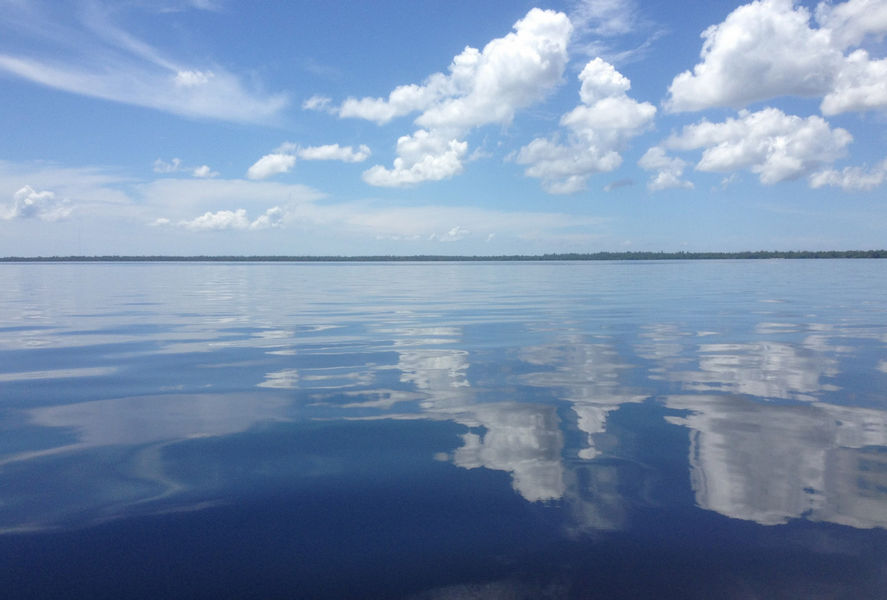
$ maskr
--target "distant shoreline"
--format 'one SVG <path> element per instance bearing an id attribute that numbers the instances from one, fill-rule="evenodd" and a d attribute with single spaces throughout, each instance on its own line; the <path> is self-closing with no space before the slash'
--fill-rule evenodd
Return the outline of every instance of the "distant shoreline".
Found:
<path id="1" fill-rule="evenodd" d="M 713 260 L 736 259 L 826 259 L 887 258 L 887 250 L 852 250 L 848 251 L 757 251 L 735 252 L 621 252 L 565 253 L 534 255 L 493 255 L 487 256 L 431 255 L 414 255 L 410 256 L 390 255 L 360 256 L 281 256 L 270 255 L 242 256 L 170 256 L 158 255 L 136 256 L 107 255 L 101 256 L 66 256 L 0 257 L 1 263 L 98 262 L 522 262 L 567 261 L 621 261 L 656 260 Z"/>

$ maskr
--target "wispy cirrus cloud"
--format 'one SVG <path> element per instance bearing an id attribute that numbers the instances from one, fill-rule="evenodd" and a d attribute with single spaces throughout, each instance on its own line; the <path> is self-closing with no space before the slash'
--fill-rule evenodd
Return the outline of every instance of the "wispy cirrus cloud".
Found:
<path id="1" fill-rule="evenodd" d="M 153 162 L 153 172 L 161 174 L 170 174 L 186 172 L 195 177 L 202 178 L 218 177 L 219 173 L 215 171 L 209 166 L 204 164 L 196 167 L 190 166 L 184 166 L 180 158 L 172 158 L 169 162 L 159 158 Z"/>
<path id="2" fill-rule="evenodd" d="M 116 25 L 113 19 L 114 11 L 123 9 L 94 2 L 75 4 L 73 10 L 68 6 L 14 3 L 4 5 L 5 13 L 0 28 L 10 32 L 9 43 L 0 42 L 0 71 L 45 86 L 81 95 L 159 110 L 187 117 L 252 123 L 274 121 L 289 102 L 285 93 L 269 94 L 257 89 L 249 89 L 238 77 L 221 66 L 183 58 L 174 58 Z"/>
<path id="3" fill-rule="evenodd" d="M 639 6 L 637 0 L 574 0 L 568 14 L 576 32 L 571 45 L 572 52 L 592 58 L 599 58 L 618 65 L 641 59 L 649 52 L 653 45 L 665 32 L 662 26 L 645 17 L 644 12 Z"/>

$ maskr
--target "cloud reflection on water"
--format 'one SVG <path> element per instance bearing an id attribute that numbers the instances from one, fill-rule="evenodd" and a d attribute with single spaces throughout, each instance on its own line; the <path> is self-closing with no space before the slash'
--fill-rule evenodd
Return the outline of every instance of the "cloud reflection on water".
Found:
<path id="1" fill-rule="evenodd" d="M 270 277 L 262 282 L 266 305 L 253 298 L 254 286 L 222 271 L 166 305 L 131 305 L 132 313 L 102 311 L 125 300 L 168 298 L 168 288 L 127 295 L 52 301 L 40 310 L 23 311 L 0 340 L 0 349 L 12 353 L 71 348 L 70 353 L 42 354 L 58 362 L 0 375 L 22 391 L 13 416 L 42 433 L 23 441 L 33 446 L 0 457 L 0 483 L 15 483 L 9 469 L 46 468 L 50 461 L 68 459 L 90 467 L 114 463 L 114 475 L 101 475 L 109 491 L 91 508 L 86 497 L 44 513 L 36 506 L 25 520 L 33 526 L 47 525 L 66 511 L 124 515 L 127 507 L 164 497 L 167 509 L 199 506 L 207 481 L 177 472 L 170 448 L 203 437 L 231 444 L 236 435 L 273 422 L 319 422 L 368 420 L 450 422 L 462 427 L 448 452 L 440 453 L 456 468 L 507 473 L 515 493 L 526 500 L 564 509 L 567 529 L 577 533 L 629 527 L 632 507 L 651 500 L 633 491 L 658 476 L 632 436 L 682 427 L 689 431 L 689 473 L 698 506 L 732 517 L 771 525 L 798 518 L 863 527 L 887 527 L 885 411 L 873 407 L 887 368 L 879 356 L 860 366 L 861 341 L 884 344 L 882 329 L 854 324 L 838 313 L 833 324 L 807 322 L 807 316 L 771 312 L 728 319 L 659 316 L 658 309 L 620 305 L 616 318 L 603 315 L 615 295 L 601 299 L 585 288 L 572 292 L 571 305 L 525 281 L 515 290 L 477 292 L 457 277 L 431 282 L 433 294 L 411 280 L 390 292 L 364 275 L 352 282 L 347 278 L 367 271 L 333 268 L 316 290 L 311 277 L 294 269 L 285 285 Z M 855 387 L 870 408 L 844 406 L 848 367 L 880 381 Z M 69 398 L 65 384 L 52 377 L 90 379 L 82 388 L 86 402 Z M 681 411 L 642 430 L 631 415 Z M 107 391 L 114 378 L 124 378 L 139 391 L 127 396 Z M 27 511 L 14 487 L 7 485 L 0 498 Z M 87 367 L 64 363 L 79 353 L 94 359 Z M 49 390 L 32 404 L 30 382 Z M 366 288 L 373 292 L 370 301 L 356 293 Z M 358 460 L 345 468 L 359 474 Z M 557 293 L 565 280 L 555 279 Z"/>
<path id="2" fill-rule="evenodd" d="M 797 518 L 838 523 L 860 528 L 887 527 L 887 411 L 824 404 L 804 405 L 768 405 L 734 396 L 687 395 L 667 397 L 666 406 L 689 413 L 684 417 L 667 417 L 670 423 L 688 428 L 690 432 L 689 463 L 692 484 L 698 506 L 732 517 L 769 525 L 781 524 Z"/>

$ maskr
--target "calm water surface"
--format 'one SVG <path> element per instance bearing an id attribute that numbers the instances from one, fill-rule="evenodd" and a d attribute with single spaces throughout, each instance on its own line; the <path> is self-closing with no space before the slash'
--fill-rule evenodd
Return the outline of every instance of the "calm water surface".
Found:
<path id="1" fill-rule="evenodd" d="M 887 261 L 867 260 L 547 263 L 223 264 L 0 264 L 0 588 L 8 598 L 883 598 L 887 587 Z"/>

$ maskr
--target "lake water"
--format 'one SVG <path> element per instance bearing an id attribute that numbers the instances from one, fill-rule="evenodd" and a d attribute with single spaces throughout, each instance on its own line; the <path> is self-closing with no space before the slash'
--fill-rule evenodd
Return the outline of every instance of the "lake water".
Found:
<path id="1" fill-rule="evenodd" d="M 887 588 L 887 261 L 865 260 L 644 262 L 289 264 L 0 264 L 0 589 L 7 598 L 853 598 L 884 598 Z"/>

